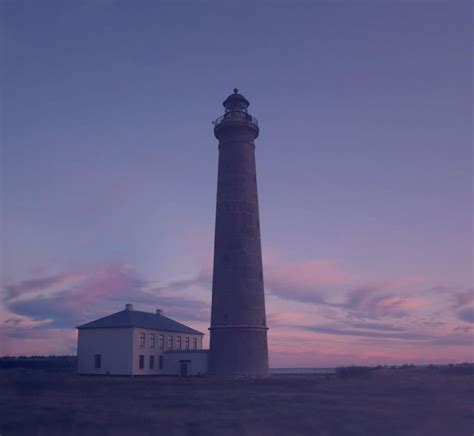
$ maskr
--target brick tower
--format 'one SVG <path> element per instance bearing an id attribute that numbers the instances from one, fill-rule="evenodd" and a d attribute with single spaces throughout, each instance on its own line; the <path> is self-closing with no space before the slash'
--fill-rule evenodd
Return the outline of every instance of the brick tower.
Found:
<path id="1" fill-rule="evenodd" d="M 223 103 L 226 112 L 214 122 L 214 133 L 219 142 L 219 155 L 216 214 L 210 340 L 209 373 L 213 375 L 236 376 L 266 376 L 268 372 L 267 328 L 266 323 L 260 231 L 254 141 L 259 135 L 258 121 L 247 112 L 249 103 L 235 88 L 233 93 Z"/>

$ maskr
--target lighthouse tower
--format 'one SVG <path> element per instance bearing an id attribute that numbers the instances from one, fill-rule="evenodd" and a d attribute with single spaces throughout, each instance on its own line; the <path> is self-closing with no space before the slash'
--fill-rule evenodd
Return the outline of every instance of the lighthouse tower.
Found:
<path id="1" fill-rule="evenodd" d="M 219 142 L 219 154 L 215 237 L 210 338 L 209 373 L 213 375 L 236 376 L 264 376 L 268 374 L 267 328 L 266 324 L 259 216 L 254 142 L 259 133 L 258 121 L 247 112 L 249 102 L 235 88 L 233 93 L 223 103 L 226 112 L 214 122 L 214 133 Z"/>

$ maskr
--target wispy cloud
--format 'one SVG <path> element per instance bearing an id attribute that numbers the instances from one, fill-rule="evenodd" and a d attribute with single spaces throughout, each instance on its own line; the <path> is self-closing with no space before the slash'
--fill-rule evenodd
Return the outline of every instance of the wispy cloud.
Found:
<path id="1" fill-rule="evenodd" d="M 42 334 L 46 337 L 53 331 L 74 331 L 75 326 L 123 309 L 125 303 L 131 302 L 143 310 L 153 310 L 158 307 L 163 308 L 168 315 L 191 325 L 208 322 L 210 311 L 209 301 L 193 297 L 196 287 L 207 283 L 209 274 L 204 269 L 192 280 L 179 280 L 166 283 L 156 282 L 146 282 L 139 277 L 134 269 L 126 265 L 100 265 L 54 275 L 42 275 L 6 285 L 1 295 L 0 306 L 0 338 L 4 344 L 9 343 L 9 353 L 13 350 L 24 353 L 33 342 L 38 346 Z"/>
<path id="2" fill-rule="evenodd" d="M 348 273 L 342 265 L 332 260 L 312 260 L 284 265 L 275 254 L 266 259 L 265 281 L 267 290 L 267 307 L 271 358 L 276 362 L 310 362 L 314 365 L 321 365 L 325 362 L 374 362 L 405 358 L 415 359 L 418 353 L 433 356 L 448 348 L 452 356 L 458 358 L 468 354 L 468 341 L 472 332 L 467 323 L 473 321 L 468 290 L 441 286 L 425 287 L 425 279 L 412 276 L 403 276 L 373 280 L 362 280 Z M 117 264 L 97 265 L 87 268 L 78 268 L 58 274 L 48 274 L 41 270 L 40 274 L 6 285 L 0 303 L 0 339 L 4 345 L 0 353 L 30 353 L 43 347 L 43 353 L 59 351 L 60 346 L 48 346 L 48 339 L 57 336 L 64 352 L 74 350 L 75 345 L 74 326 L 120 310 L 126 302 L 134 303 L 137 309 L 152 311 L 159 307 L 169 316 L 203 331 L 208 327 L 210 318 L 212 263 L 210 258 L 202 258 L 197 273 L 192 276 L 169 281 L 144 281 L 131 266 Z"/>
<path id="3" fill-rule="evenodd" d="M 397 295 L 392 293 L 385 293 L 381 290 L 369 289 L 357 289 L 348 293 L 346 301 L 340 306 L 345 308 L 350 312 L 352 316 L 375 319 L 383 318 L 388 316 L 393 317 L 402 317 L 425 304 L 425 300 L 419 297 L 401 295 Z"/>
<path id="4" fill-rule="evenodd" d="M 306 302 L 319 303 L 324 302 L 328 291 L 336 286 L 348 285 L 350 277 L 348 273 L 342 270 L 336 262 L 327 260 L 311 260 L 293 264 L 269 266 L 265 272 L 265 284 L 271 293 L 282 298 Z"/>
<path id="5" fill-rule="evenodd" d="M 364 330 L 358 329 L 343 329 L 330 326 L 319 325 L 317 326 L 303 326 L 304 329 L 320 333 L 345 336 L 355 336 L 371 338 L 378 338 L 402 340 L 414 340 L 416 341 L 429 339 L 425 335 L 417 333 L 400 330 L 396 331 L 391 330 L 387 331 Z"/>
<path id="6" fill-rule="evenodd" d="M 0 328 L 0 355 L 51 355 L 76 354 L 77 332 L 73 329 L 45 328 L 24 330 L 26 329 L 10 329 Z"/>
<path id="7" fill-rule="evenodd" d="M 39 277 L 22 281 L 18 283 L 10 284 L 5 287 L 5 299 L 12 303 L 41 298 L 49 298 L 55 295 L 73 287 L 82 281 L 86 277 L 85 273 L 73 271 L 65 273 L 49 276 Z"/>
<path id="8" fill-rule="evenodd" d="M 397 332 L 401 331 L 405 331 L 405 329 L 399 326 L 394 326 L 396 325 L 382 323 L 366 322 L 360 323 L 362 322 L 354 322 L 349 324 L 351 327 L 357 329 L 366 329 L 375 330 L 390 331 Z"/>
<path id="9" fill-rule="evenodd" d="M 458 311 L 457 312 L 457 316 L 460 320 L 471 323 L 474 323 L 474 308 L 465 308 Z"/>

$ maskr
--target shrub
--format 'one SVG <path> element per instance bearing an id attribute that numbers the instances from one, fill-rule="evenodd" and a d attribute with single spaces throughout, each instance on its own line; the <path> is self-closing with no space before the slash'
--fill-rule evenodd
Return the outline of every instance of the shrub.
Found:
<path id="1" fill-rule="evenodd" d="M 37 369 L 55 371 L 73 371 L 76 366 L 76 356 L 37 356 L 27 357 L 23 356 L 17 357 L 11 357 L 8 356 L 0 358 L 0 369 L 12 369 L 16 368 Z"/>
<path id="2" fill-rule="evenodd" d="M 361 378 L 367 378 L 372 375 L 373 371 L 377 368 L 362 366 L 350 366 L 348 367 L 342 367 L 336 368 L 336 373 L 339 377 L 344 378 L 358 377 Z"/>
<path id="3" fill-rule="evenodd" d="M 462 363 L 460 364 L 450 364 L 446 367 L 441 368 L 441 372 L 446 373 L 444 374 L 463 375 L 474 375 L 474 364 L 470 363 Z"/>

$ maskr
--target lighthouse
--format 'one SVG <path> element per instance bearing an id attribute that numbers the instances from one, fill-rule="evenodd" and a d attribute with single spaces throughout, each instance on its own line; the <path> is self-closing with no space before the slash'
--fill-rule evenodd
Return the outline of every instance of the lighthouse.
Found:
<path id="1" fill-rule="evenodd" d="M 234 92 L 223 103 L 225 113 L 214 122 L 214 134 L 219 142 L 218 146 L 219 154 L 212 293 L 212 307 L 210 333 L 209 374 L 227 376 L 266 376 L 268 372 L 268 353 L 264 290 L 255 155 L 255 140 L 259 134 L 258 121 L 248 113 L 249 101 L 234 88 Z"/>

